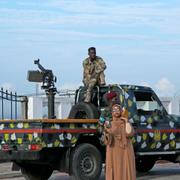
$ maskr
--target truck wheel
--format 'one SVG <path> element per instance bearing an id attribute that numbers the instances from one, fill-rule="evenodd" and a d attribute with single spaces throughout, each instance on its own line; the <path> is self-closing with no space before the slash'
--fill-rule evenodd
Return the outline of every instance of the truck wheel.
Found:
<path id="1" fill-rule="evenodd" d="M 92 104 L 87 103 L 83 102 L 81 102 L 73 106 L 70 112 L 69 117 L 71 119 L 97 119 L 99 118 L 99 114 L 97 108 Z"/>
<path id="2" fill-rule="evenodd" d="M 23 175 L 26 180 L 48 180 L 48 179 L 52 174 L 53 170 L 48 166 L 42 165 L 29 165 L 31 164 L 27 165 L 28 164 L 24 165 L 21 165 L 21 171 Z"/>
<path id="3" fill-rule="evenodd" d="M 150 171 L 153 167 L 156 161 L 156 160 L 149 158 L 140 158 L 136 159 L 136 170 L 139 172 L 146 172 Z"/>
<path id="4" fill-rule="evenodd" d="M 94 146 L 90 144 L 85 143 L 77 146 L 72 153 L 71 158 L 71 176 L 72 180 L 98 180 L 100 176 L 102 169 L 102 162 L 101 155 L 98 149 Z"/>

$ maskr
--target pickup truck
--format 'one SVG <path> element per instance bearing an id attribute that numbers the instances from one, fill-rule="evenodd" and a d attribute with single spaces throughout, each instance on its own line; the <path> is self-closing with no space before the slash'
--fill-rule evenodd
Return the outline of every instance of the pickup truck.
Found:
<path id="1" fill-rule="evenodd" d="M 118 93 L 121 102 L 128 112 L 129 120 L 135 129 L 135 134 L 132 138 L 136 159 L 136 169 L 140 172 L 146 172 L 151 170 L 157 160 L 167 160 L 175 163 L 180 162 L 180 117 L 168 114 L 158 97 L 151 88 L 142 86 L 112 84 L 110 85 L 94 88 L 91 103 L 84 103 L 83 101 L 86 90 L 83 86 L 76 90 L 75 103 L 70 112 L 68 119 L 45 119 L 23 120 L 0 120 L 0 159 L 12 161 L 14 170 L 20 169 L 26 179 L 35 180 L 44 180 L 49 178 L 54 170 L 68 173 L 74 180 L 98 180 L 100 176 L 102 168 L 102 164 L 105 163 L 105 146 L 100 142 L 101 136 L 98 130 L 98 119 L 101 113 L 107 107 L 107 103 L 104 99 L 104 95 L 110 91 L 114 91 Z"/>

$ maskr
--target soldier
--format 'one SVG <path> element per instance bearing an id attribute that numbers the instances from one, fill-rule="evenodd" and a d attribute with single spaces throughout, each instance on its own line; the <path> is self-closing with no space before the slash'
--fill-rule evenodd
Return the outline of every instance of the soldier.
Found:
<path id="1" fill-rule="evenodd" d="M 105 122 L 105 120 L 107 124 L 108 122 L 110 126 L 110 121 L 112 118 L 112 112 L 111 114 L 112 105 L 115 103 L 120 103 L 120 98 L 118 93 L 113 91 L 111 91 L 104 95 L 104 99 L 107 103 L 108 105 L 101 113 L 100 117 L 99 121 L 100 119 L 100 124 L 106 123 Z M 124 106 L 123 109 L 122 116 L 126 118 L 128 118 L 128 112 L 126 108 Z"/>
<path id="2" fill-rule="evenodd" d="M 104 100 L 107 102 L 108 106 L 101 112 L 100 121 L 102 123 L 104 123 L 106 121 L 110 122 L 110 119 L 112 119 L 111 109 L 114 102 L 115 102 L 119 101 L 118 97 L 119 98 L 117 93 L 113 91 L 112 92 L 106 93 L 104 96 Z"/>
<path id="3" fill-rule="evenodd" d="M 112 106 L 114 103 L 114 102 L 118 101 L 118 95 L 117 93 L 112 91 L 112 92 L 107 93 L 104 95 L 104 99 L 107 103 L 108 105 L 101 113 L 99 120 L 99 125 L 98 130 L 101 136 L 100 137 L 100 141 L 103 145 L 104 143 L 104 137 L 105 139 L 104 132 L 104 126 L 106 123 L 106 126 L 110 127 L 111 125 L 112 114 L 111 111 Z"/>
<path id="4" fill-rule="evenodd" d="M 106 69 L 106 65 L 102 58 L 98 56 L 96 56 L 96 49 L 94 47 L 90 47 L 88 50 L 88 53 L 89 57 L 84 60 L 83 63 L 84 72 L 83 75 L 83 82 L 87 90 L 84 101 L 89 103 L 91 100 L 92 91 L 94 87 L 94 86 L 99 85 L 104 85 L 106 84 L 105 80 L 105 76 L 104 71 Z"/>

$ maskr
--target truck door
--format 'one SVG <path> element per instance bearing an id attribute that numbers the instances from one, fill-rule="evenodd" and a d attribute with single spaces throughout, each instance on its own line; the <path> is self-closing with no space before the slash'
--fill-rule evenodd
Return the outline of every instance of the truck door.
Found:
<path id="1" fill-rule="evenodd" d="M 136 100 L 134 95 L 134 91 L 133 89 L 125 88 L 124 88 L 121 95 L 120 96 L 120 101 L 122 105 L 128 112 L 128 118 L 130 122 L 133 126 L 136 132 L 137 128 L 137 125 L 139 121 L 139 116 L 137 114 Z M 137 144 L 137 135 L 135 132 L 135 135 L 131 138 L 134 148 L 135 152 L 136 152 L 138 147 Z"/>
<path id="2" fill-rule="evenodd" d="M 166 117 L 167 113 L 156 95 L 153 91 L 135 91 L 134 94 L 136 100 L 137 112 L 139 119 L 138 127 L 137 129 L 136 142 L 138 146 L 138 151 L 141 152 L 154 152 L 163 151 L 167 148 L 165 147 L 167 143 L 169 134 L 166 132 L 169 127 L 168 123 L 164 117 Z"/>

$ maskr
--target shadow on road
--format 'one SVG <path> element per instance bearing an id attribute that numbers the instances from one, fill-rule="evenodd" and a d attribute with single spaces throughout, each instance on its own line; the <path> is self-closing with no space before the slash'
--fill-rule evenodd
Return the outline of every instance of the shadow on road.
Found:
<path id="1" fill-rule="evenodd" d="M 180 179 L 180 168 L 179 164 L 167 164 L 165 165 L 156 165 L 150 172 L 146 173 L 137 173 L 137 180 L 155 180 L 153 179 L 160 180 L 166 180 L 170 179 L 173 180 Z M 66 176 L 62 177 L 63 176 L 55 176 L 57 177 L 53 177 L 49 180 L 61 180 L 59 179 L 66 180 L 70 180 L 70 177 Z M 100 180 L 105 180 L 105 176 L 103 171 Z"/>
<path id="2" fill-rule="evenodd" d="M 153 168 L 150 172 L 146 173 L 138 173 L 137 175 L 137 179 L 139 180 L 156 179 L 176 179 L 177 176 L 180 180 L 180 168 L 179 164 L 168 164 L 166 165 L 158 165 Z"/>

